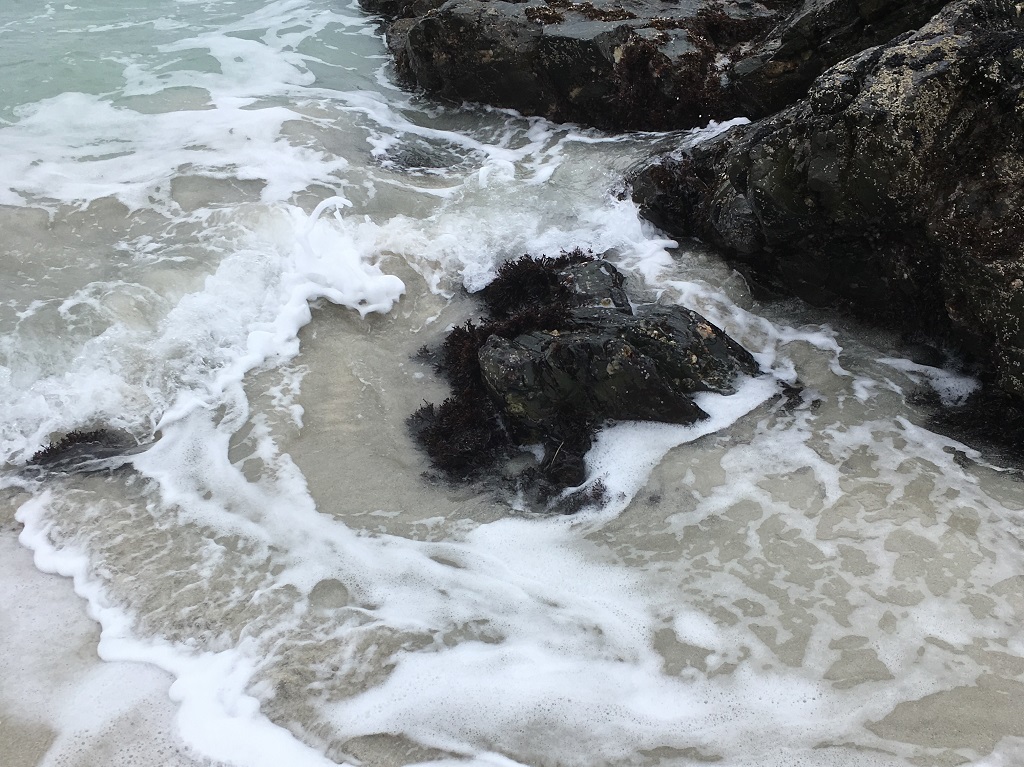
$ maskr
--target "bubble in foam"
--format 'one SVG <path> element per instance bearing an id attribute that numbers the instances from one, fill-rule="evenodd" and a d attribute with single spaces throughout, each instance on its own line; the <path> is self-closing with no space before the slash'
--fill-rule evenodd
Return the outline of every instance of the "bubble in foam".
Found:
<path id="1" fill-rule="evenodd" d="M 320 581 L 314 586 L 309 595 L 310 606 L 315 609 L 327 610 L 340 608 L 346 606 L 350 599 L 348 590 L 343 583 L 335 579 L 325 579 Z"/>

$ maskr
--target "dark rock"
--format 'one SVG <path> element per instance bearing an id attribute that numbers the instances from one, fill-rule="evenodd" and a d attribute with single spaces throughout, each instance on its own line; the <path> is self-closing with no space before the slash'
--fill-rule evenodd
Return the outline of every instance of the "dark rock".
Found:
<path id="1" fill-rule="evenodd" d="M 972 393 L 963 404 L 952 406 L 942 406 L 934 392 L 920 393 L 911 401 L 925 412 L 927 426 L 956 440 L 985 453 L 989 459 L 995 456 L 1002 464 L 1011 466 L 1019 471 L 1024 469 L 1024 456 L 1021 452 L 1021 447 L 1024 443 L 1024 400 L 998 389 L 988 388 Z"/>
<path id="2" fill-rule="evenodd" d="M 524 0 L 359 0 L 366 10 L 386 17 L 388 42 L 402 77 L 442 97 L 456 101 L 476 101 L 560 120 L 580 122 L 606 128 L 658 130 L 689 127 L 737 115 L 762 116 L 802 96 L 814 78 L 829 66 L 850 55 L 922 24 L 943 4 L 941 0 L 777 0 L 759 3 L 748 0 L 630 0 Z"/>
<path id="3" fill-rule="evenodd" d="M 828 67 L 868 48 L 887 42 L 897 35 L 916 29 L 925 23 L 946 4 L 946 0 L 804 0 L 794 12 L 732 65 L 729 78 L 739 112 L 752 118 L 769 115 L 803 97 L 813 80 Z"/>
<path id="4" fill-rule="evenodd" d="M 28 465 L 30 469 L 51 471 L 60 473 L 105 471 L 123 466 L 130 460 L 130 456 L 147 448 L 126 432 L 109 428 L 89 431 L 75 430 L 52 442 L 29 458 Z"/>
<path id="5" fill-rule="evenodd" d="M 412 18 L 423 16 L 443 4 L 447 0 L 360 0 L 360 5 L 368 12 L 377 14 L 387 19 Z"/>
<path id="6" fill-rule="evenodd" d="M 420 138 L 410 138 L 385 149 L 375 157 L 377 162 L 386 169 L 399 171 L 406 174 L 437 175 L 448 170 L 467 166 L 474 160 L 472 153 L 445 142 Z"/>
<path id="7" fill-rule="evenodd" d="M 498 276 L 480 295 L 492 317 L 506 318 L 534 306 L 562 305 L 573 308 L 591 307 L 612 308 L 631 313 L 630 305 L 623 287 L 625 278 L 607 261 L 595 260 L 578 250 L 559 259 L 537 261 L 526 257 L 505 263 Z"/>
<path id="8" fill-rule="evenodd" d="M 752 374 L 758 369 L 746 352 L 694 311 L 661 309 L 638 317 L 617 310 L 600 308 L 573 310 L 562 330 L 536 330 L 508 339 L 492 334 L 479 351 L 479 362 L 484 382 L 521 442 L 540 442 L 564 435 L 552 434 L 552 425 L 567 408 L 583 411 L 589 424 L 607 420 L 648 420 L 687 424 L 707 416 L 691 399 L 695 392 L 734 393 L 733 381 L 740 372 Z"/>
<path id="9" fill-rule="evenodd" d="M 543 445 L 544 455 L 539 467 L 514 479 L 535 499 L 543 502 L 564 488 L 583 483 L 584 457 L 596 429 L 607 420 L 650 420 L 686 425 L 707 416 L 691 399 L 696 392 L 733 393 L 737 376 L 758 374 L 758 365 L 746 351 L 695 311 L 658 308 L 635 317 L 624 292 L 622 275 L 609 263 L 577 252 L 554 259 L 522 259 L 506 264 L 482 296 L 493 318 L 479 326 L 469 323 L 450 332 L 441 351 L 439 367 L 451 383 L 454 395 L 439 407 L 427 404 L 412 417 L 413 432 L 440 471 L 452 479 L 472 479 L 528 445 Z"/>
<path id="10" fill-rule="evenodd" d="M 1024 129 L 1024 31 L 1018 7 L 1004 0 L 956 0 L 919 30 L 845 60 L 818 78 L 805 99 L 770 118 L 736 129 L 690 152 L 667 157 L 634 178 L 634 195 L 645 214 L 675 236 L 698 236 L 814 304 L 846 304 L 875 319 L 896 321 L 956 344 L 959 348 L 989 361 L 1003 389 L 1024 396 Z"/>
<path id="11" fill-rule="evenodd" d="M 670 3 L 659 0 L 635 0 L 631 2 L 548 0 L 505 2 L 501 0 L 463 0 L 404 2 L 396 0 L 362 0 L 366 9 L 389 17 L 388 44 L 395 57 L 397 71 L 408 80 L 444 98 L 459 101 L 476 101 L 560 120 L 581 122 L 608 128 L 662 129 L 691 126 L 735 114 L 724 74 L 731 54 L 738 55 L 743 45 L 767 32 L 784 14 L 758 3 L 691 0 Z M 781 3 L 788 10 L 798 4 L 796 0 Z"/>

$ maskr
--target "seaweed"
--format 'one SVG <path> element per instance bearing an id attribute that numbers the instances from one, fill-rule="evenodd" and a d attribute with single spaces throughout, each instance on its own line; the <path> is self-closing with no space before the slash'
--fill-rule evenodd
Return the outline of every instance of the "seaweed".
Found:
<path id="1" fill-rule="evenodd" d="M 637 19 L 636 14 L 621 7 L 607 8 L 597 8 L 590 2 L 574 2 L 570 0 L 545 0 L 548 7 L 580 13 L 588 20 L 610 22 Z"/>
<path id="2" fill-rule="evenodd" d="M 594 260 L 594 255 L 577 248 L 570 252 L 564 252 L 558 257 L 531 258 L 527 255 L 504 263 L 497 271 L 495 280 L 481 292 L 481 297 L 492 316 L 505 317 L 529 307 L 537 307 L 555 303 L 567 305 L 572 302 L 572 294 L 559 280 L 558 272 L 570 266 Z"/>
<path id="3" fill-rule="evenodd" d="M 660 50 L 660 43 L 635 35 L 624 45 L 613 75 L 616 92 L 611 102 L 622 120 L 629 125 L 645 125 L 655 129 L 670 129 L 680 124 L 697 124 L 724 117 L 729 111 L 724 104 L 719 72 L 714 67 L 716 49 L 701 38 L 692 39 L 697 50 L 672 60 Z"/>
<path id="4" fill-rule="evenodd" d="M 413 435 L 426 451 L 434 467 L 451 479 L 464 481 L 476 478 L 479 474 L 513 452 L 514 445 L 495 406 L 481 391 L 467 390 L 446 399 L 438 408 L 427 402 L 410 416 L 409 423 Z"/>
<path id="5" fill-rule="evenodd" d="M 569 311 L 576 302 L 573 292 L 559 281 L 558 272 L 566 267 L 594 260 L 594 255 L 578 249 L 558 256 L 533 259 L 526 255 L 507 262 L 499 268 L 495 279 L 479 294 L 490 315 L 477 324 L 470 320 L 450 331 L 436 354 L 428 349 L 421 349 L 419 357 L 435 359 L 436 370 L 442 374 L 456 394 L 482 389 L 478 356 L 479 350 L 491 335 L 510 339 L 537 329 L 551 330 L 563 327 L 569 320 Z"/>
<path id="6" fill-rule="evenodd" d="M 563 22 L 565 19 L 564 15 L 552 8 L 547 6 L 531 6 L 526 8 L 524 12 L 527 18 L 531 21 L 542 24 L 555 24 Z"/>
<path id="7" fill-rule="evenodd" d="M 643 27 L 661 33 L 652 39 L 634 32 L 624 45 L 614 69 L 615 96 L 610 102 L 623 124 L 669 129 L 682 124 L 701 124 L 710 119 L 721 119 L 735 112 L 731 91 L 724 87 L 717 59 L 724 54 L 734 61 L 740 56 L 744 45 L 765 36 L 777 20 L 774 15 L 733 18 L 720 9 L 703 9 L 693 16 L 681 18 L 658 17 L 648 21 Z M 670 38 L 666 33 L 672 30 L 684 30 L 694 50 L 672 60 L 660 49 Z"/>
<path id="8" fill-rule="evenodd" d="M 691 38 L 701 38 L 696 43 L 720 49 L 727 49 L 762 38 L 778 21 L 776 15 L 736 17 L 730 16 L 719 8 L 703 8 L 693 17 L 676 19 L 670 18 L 656 18 L 651 21 L 649 26 L 659 30 L 684 29 L 690 34 Z"/>
<path id="9" fill-rule="evenodd" d="M 426 402 L 410 419 L 410 428 L 440 475 L 454 481 L 499 480 L 534 505 L 556 512 L 587 479 L 585 458 L 597 429 L 608 420 L 637 419 L 686 424 L 708 417 L 690 397 L 694 391 L 734 392 L 731 382 L 739 373 L 756 374 L 755 359 L 723 333 L 691 310 L 653 310 L 643 316 L 634 315 L 622 288 L 623 276 L 609 263 L 579 250 L 551 258 L 520 258 L 501 266 L 493 283 L 479 294 L 490 311 L 489 317 L 452 328 L 432 359 L 451 387 L 451 396 L 438 407 Z M 528 466 L 525 453 L 539 446 L 544 452 Z"/>
<path id="10" fill-rule="evenodd" d="M 564 515 L 569 515 L 577 513 L 585 508 L 599 506 L 607 499 L 607 488 L 601 480 L 597 481 L 587 486 L 574 491 L 556 501 L 553 510 Z"/>
<path id="11" fill-rule="evenodd" d="M 416 356 L 432 363 L 450 386 L 452 394 L 438 406 L 426 402 L 407 419 L 411 433 L 426 452 L 434 468 L 446 479 L 459 482 L 473 481 L 497 467 L 500 462 L 520 452 L 529 435 L 517 433 L 515 424 L 509 423 L 493 401 L 483 381 L 479 360 L 480 349 L 492 335 L 510 339 L 533 331 L 562 329 L 571 322 L 570 311 L 580 303 L 572 288 L 562 283 L 559 273 L 567 267 L 594 260 L 596 256 L 578 249 L 553 257 L 523 257 L 508 261 L 498 269 L 495 280 L 479 294 L 490 315 L 477 322 L 471 320 L 450 330 L 437 351 L 423 347 Z M 554 416 L 541 465 L 524 470 L 511 480 L 518 490 L 524 490 L 533 500 L 545 503 L 566 487 L 577 485 L 583 481 L 583 457 L 590 446 L 594 423 L 569 406 Z"/>

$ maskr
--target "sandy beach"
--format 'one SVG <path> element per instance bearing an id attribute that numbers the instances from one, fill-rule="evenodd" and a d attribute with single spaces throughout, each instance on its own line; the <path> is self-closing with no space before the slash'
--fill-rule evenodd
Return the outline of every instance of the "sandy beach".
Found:
<path id="1" fill-rule="evenodd" d="M 174 706 L 167 694 L 172 678 L 151 665 L 102 661 L 96 651 L 100 633 L 98 624 L 87 615 L 86 603 L 74 593 L 72 579 L 40 572 L 32 564 L 32 553 L 17 542 L 20 525 L 14 518 L 19 498 L 5 497 L 0 516 L 0 590 L 4 594 L 0 613 L 0 741 L 4 767 L 123 767 L 149 765 L 188 767 L 199 764 L 185 756 L 173 734 Z"/>

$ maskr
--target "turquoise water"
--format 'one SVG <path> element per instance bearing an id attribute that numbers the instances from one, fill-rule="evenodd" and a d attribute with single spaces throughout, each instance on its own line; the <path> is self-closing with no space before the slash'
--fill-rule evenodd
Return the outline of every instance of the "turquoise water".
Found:
<path id="1" fill-rule="evenodd" d="M 713 256 L 666 240 L 619 193 L 624 172 L 649 153 L 653 135 L 613 136 L 484 108 L 439 104 L 395 85 L 379 31 L 357 8 L 323 0 L 56 4 L 6 0 L 0 12 L 0 266 L 0 414 L 4 619 L 0 624 L 0 740 L 19 765 L 525 764 L 530 765 L 1017 765 L 1024 763 L 1023 494 L 1017 476 L 989 458 L 928 430 L 910 395 L 925 387 L 954 402 L 976 385 L 969 378 L 902 360 L 898 342 L 793 305 L 759 305 L 740 276 Z M 581 246 L 609 256 L 627 275 L 633 301 L 696 307 L 755 352 L 764 372 L 733 397 L 705 401 L 714 418 L 700 430 L 645 424 L 609 425 L 588 460 L 589 481 L 609 487 L 608 501 L 573 518 L 552 518 L 514 498 L 432 482 L 404 427 L 408 413 L 446 392 L 414 352 L 479 311 L 471 296 L 505 259 Z M 23 469 L 34 452 L 69 430 L 114 427 L 139 444 L 126 465 L 109 473 L 36 475 Z M 804 395 L 787 404 L 781 385 L 800 383 Z"/>

